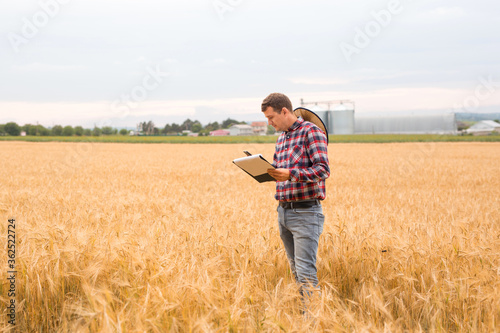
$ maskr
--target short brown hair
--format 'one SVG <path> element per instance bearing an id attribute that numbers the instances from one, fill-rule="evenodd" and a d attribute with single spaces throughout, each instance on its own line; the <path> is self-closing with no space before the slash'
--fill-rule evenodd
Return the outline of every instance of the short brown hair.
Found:
<path id="1" fill-rule="evenodd" d="M 261 106 L 262 112 L 265 112 L 268 107 L 272 107 L 274 111 L 280 114 L 283 107 L 287 108 L 290 112 L 293 112 L 292 105 L 292 104 L 289 98 L 285 95 L 281 93 L 272 93 L 266 97 L 263 101 Z"/>

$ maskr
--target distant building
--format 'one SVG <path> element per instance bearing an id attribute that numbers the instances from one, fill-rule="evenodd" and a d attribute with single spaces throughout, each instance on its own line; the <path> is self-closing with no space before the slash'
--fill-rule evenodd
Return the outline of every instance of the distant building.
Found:
<path id="1" fill-rule="evenodd" d="M 497 132 L 500 133 L 500 123 L 498 123 L 492 120 L 482 120 L 484 121 L 480 121 L 468 128 L 465 132 L 470 134 L 477 135 L 487 135 L 493 132 Z"/>
<path id="2" fill-rule="evenodd" d="M 405 112 L 368 113 L 361 114 L 357 114 L 355 120 L 355 133 L 358 134 L 457 134 L 457 126 L 455 118 L 455 114 L 450 112 L 434 113 L 422 111 L 423 112 L 413 112 L 409 113 Z"/>
<path id="3" fill-rule="evenodd" d="M 259 121 L 257 122 L 252 122 L 251 125 L 253 132 L 254 135 L 266 135 L 267 133 L 267 123 L 264 121 Z"/>
<path id="4" fill-rule="evenodd" d="M 354 104 L 350 103 L 348 104 L 340 104 L 330 109 L 330 105 L 328 105 L 329 109 L 325 109 L 318 105 L 312 105 L 309 109 L 315 113 L 319 117 L 320 117 L 326 127 L 329 134 L 354 134 L 355 128 L 355 117 Z"/>
<path id="5" fill-rule="evenodd" d="M 20 136 L 26 136 L 26 132 L 25 131 L 21 131 L 20 134 Z"/>
<path id="6" fill-rule="evenodd" d="M 230 135 L 230 131 L 228 130 L 220 129 L 218 130 L 210 131 L 210 136 L 225 136 Z"/>
<path id="7" fill-rule="evenodd" d="M 229 128 L 230 134 L 231 135 L 235 136 L 242 135 L 253 135 L 253 131 L 252 126 L 248 125 L 233 125 Z"/>

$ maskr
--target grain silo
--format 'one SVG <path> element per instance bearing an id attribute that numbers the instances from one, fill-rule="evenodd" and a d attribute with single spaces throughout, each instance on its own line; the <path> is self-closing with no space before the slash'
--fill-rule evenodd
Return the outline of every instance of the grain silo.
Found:
<path id="1" fill-rule="evenodd" d="M 332 108 L 334 109 L 329 112 L 329 128 L 332 129 L 331 134 L 354 134 L 355 123 L 354 120 L 354 107 L 344 104 L 340 104 Z"/>
<path id="2" fill-rule="evenodd" d="M 329 131 L 331 131 L 329 124 L 329 111 L 328 111 L 320 106 L 318 105 L 313 105 L 310 107 L 308 107 L 309 110 L 313 112 L 319 117 L 320 117 L 323 122 L 327 128 L 328 132 L 331 134 L 333 134 Z"/>
<path id="3" fill-rule="evenodd" d="M 305 106 L 318 115 L 322 120 L 326 126 L 329 134 L 354 134 L 355 127 L 354 114 L 354 102 L 348 100 L 344 100 L 320 102 L 312 102 L 306 103 L 301 99 L 301 105 Z M 328 107 L 324 109 L 321 105 L 325 105 Z"/>

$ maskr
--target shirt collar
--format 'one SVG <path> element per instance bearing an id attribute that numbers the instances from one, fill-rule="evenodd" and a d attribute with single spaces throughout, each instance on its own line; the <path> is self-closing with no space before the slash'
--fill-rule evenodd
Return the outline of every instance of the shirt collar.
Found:
<path id="1" fill-rule="evenodd" d="M 292 125 L 286 132 L 291 132 L 299 128 L 304 121 L 302 117 L 298 117 L 297 119 Z"/>

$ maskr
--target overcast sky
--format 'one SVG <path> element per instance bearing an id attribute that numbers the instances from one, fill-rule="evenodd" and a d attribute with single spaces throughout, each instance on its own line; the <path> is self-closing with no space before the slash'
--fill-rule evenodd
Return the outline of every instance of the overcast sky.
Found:
<path id="1" fill-rule="evenodd" d="M 0 0 L 0 123 L 11 121 L 42 124 L 134 126 L 138 120 L 153 120 L 158 126 L 191 118 L 205 123 L 232 118 L 243 120 L 266 120 L 260 113 L 260 103 L 269 93 L 277 91 L 289 95 L 295 107 L 300 106 L 300 99 L 311 101 L 350 99 L 355 102 L 357 113 L 394 111 L 399 112 L 434 110 L 465 112 L 500 112 L 500 3 L 496 1 L 419 1 L 415 0 L 363 1 L 321 1 L 203 0 L 175 1 L 143 0 L 51 0 L 29 1 Z"/>

